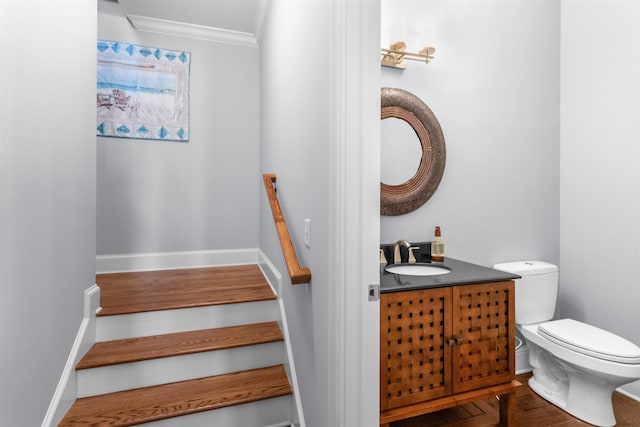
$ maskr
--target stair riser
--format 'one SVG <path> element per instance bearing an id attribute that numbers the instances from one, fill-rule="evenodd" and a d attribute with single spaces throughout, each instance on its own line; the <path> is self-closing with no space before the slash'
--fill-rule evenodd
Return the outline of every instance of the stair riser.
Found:
<path id="1" fill-rule="evenodd" d="M 108 366 L 81 370 L 77 371 L 77 381 L 78 397 L 84 397 L 113 392 L 216 375 L 281 364 L 284 359 L 284 346 L 282 341 L 264 344 L 191 354 Z"/>
<path id="2" fill-rule="evenodd" d="M 274 300 L 189 308 L 109 316 L 101 316 L 97 318 L 96 331 L 96 341 L 104 341 L 195 330 L 279 320 L 278 303 Z"/>
<path id="3" fill-rule="evenodd" d="M 287 426 L 291 425 L 291 416 L 293 404 L 291 396 L 277 397 L 279 398 L 268 399 L 251 403 L 188 415 L 145 424 L 145 426 L 162 427 L 192 427 L 215 426 L 240 426 L 244 427 Z"/>

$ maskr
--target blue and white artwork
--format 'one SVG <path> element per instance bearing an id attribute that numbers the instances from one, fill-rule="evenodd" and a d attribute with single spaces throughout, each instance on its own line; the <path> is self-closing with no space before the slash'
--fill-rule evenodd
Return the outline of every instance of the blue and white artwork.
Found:
<path id="1" fill-rule="evenodd" d="M 97 40 L 97 136 L 180 141 L 189 141 L 189 87 L 190 53 L 186 52 L 154 48 L 113 41 Z"/>

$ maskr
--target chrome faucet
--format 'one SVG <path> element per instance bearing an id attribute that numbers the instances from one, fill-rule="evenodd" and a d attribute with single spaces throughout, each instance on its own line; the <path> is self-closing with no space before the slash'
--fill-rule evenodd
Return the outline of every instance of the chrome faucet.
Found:
<path id="1" fill-rule="evenodd" d="M 405 240 L 399 240 L 395 242 L 394 247 L 394 252 L 393 263 L 395 264 L 402 263 L 401 255 L 400 246 L 404 246 L 408 250 L 411 246 L 411 244 Z"/>

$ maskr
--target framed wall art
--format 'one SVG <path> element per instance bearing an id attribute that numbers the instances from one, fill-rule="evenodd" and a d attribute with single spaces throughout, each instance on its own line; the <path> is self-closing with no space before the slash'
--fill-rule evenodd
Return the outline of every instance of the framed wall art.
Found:
<path id="1" fill-rule="evenodd" d="M 109 137 L 164 140 L 187 142 L 189 138 L 189 95 L 190 53 L 149 47 L 114 41 L 97 40 L 97 136 Z"/>

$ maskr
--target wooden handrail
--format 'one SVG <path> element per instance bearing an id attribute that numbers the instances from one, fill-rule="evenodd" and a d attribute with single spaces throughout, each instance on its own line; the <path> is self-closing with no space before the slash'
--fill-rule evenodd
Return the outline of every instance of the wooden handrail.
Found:
<path id="1" fill-rule="evenodd" d="M 282 213 L 274 185 L 276 181 L 276 174 L 264 174 L 263 179 L 279 238 L 288 271 L 292 284 L 305 284 L 310 282 L 311 278 L 311 272 L 309 268 L 301 268 L 298 261 L 283 214 Z"/>

